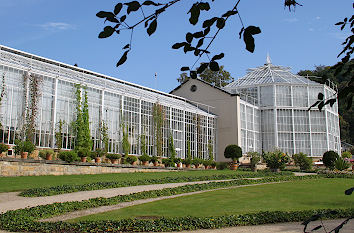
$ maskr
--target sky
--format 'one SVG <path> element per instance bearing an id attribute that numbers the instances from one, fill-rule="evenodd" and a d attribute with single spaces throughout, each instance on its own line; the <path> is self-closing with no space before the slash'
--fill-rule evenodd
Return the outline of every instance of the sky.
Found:
<path id="1" fill-rule="evenodd" d="M 171 8 L 159 17 L 157 31 L 149 38 L 143 25 L 134 29 L 132 48 L 126 63 L 117 68 L 116 64 L 123 53 L 122 48 L 129 42 L 130 34 L 128 30 L 105 39 L 99 39 L 98 35 L 106 25 L 102 19 L 95 17 L 98 11 L 113 11 L 114 7 L 119 1 L 115 0 L 105 0 L 101 1 L 93 0 L 0 0 L 0 44 L 72 65 L 76 63 L 80 67 L 134 83 L 163 91 L 168 93 L 178 85 L 177 79 L 181 73 L 180 68 L 184 66 L 191 66 L 196 60 L 195 56 L 170 48 L 174 43 L 184 41 L 185 35 L 188 31 L 195 32 L 201 30 L 201 24 L 204 20 L 214 16 L 219 16 L 232 8 L 236 1 L 226 0 L 215 0 L 211 5 L 211 10 L 207 12 L 202 12 L 199 23 L 194 27 L 189 24 L 187 13 L 193 2 L 188 0 L 183 0 Z M 334 24 L 353 14 L 352 0 L 342 0 L 338 1 L 328 0 L 297 0 L 304 6 L 298 6 L 290 12 L 284 5 L 284 0 L 241 0 L 238 9 L 245 26 L 253 25 L 261 28 L 261 34 L 255 35 L 255 53 L 246 52 L 244 41 L 239 39 L 238 34 L 242 26 L 237 16 L 231 18 L 215 40 L 209 50 L 214 54 L 225 53 L 225 57 L 219 62 L 236 79 L 246 75 L 247 69 L 263 65 L 268 52 L 273 64 L 291 67 L 294 73 L 306 69 L 313 69 L 317 65 L 333 65 L 340 60 L 336 57 L 342 48 L 341 44 L 349 34 L 348 30 L 341 31 Z M 127 23 L 132 24 L 143 17 L 140 11 L 129 14 Z M 206 57 L 202 57 L 200 62 L 208 61 Z M 144 13 L 149 13 L 147 6 Z M 154 80 L 155 72 L 158 80 Z"/>

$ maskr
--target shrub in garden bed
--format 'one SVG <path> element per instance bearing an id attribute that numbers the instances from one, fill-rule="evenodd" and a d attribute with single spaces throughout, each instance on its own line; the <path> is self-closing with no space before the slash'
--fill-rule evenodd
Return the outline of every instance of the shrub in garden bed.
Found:
<path id="1" fill-rule="evenodd" d="M 289 156 L 285 153 L 284 153 L 279 150 L 277 150 L 273 152 L 267 152 L 263 154 L 263 158 L 269 168 L 274 171 L 278 171 L 280 169 L 284 169 L 286 164 L 287 163 L 288 163 L 290 159 Z"/>
<path id="2" fill-rule="evenodd" d="M 54 151 L 51 149 L 43 149 L 45 150 L 40 150 L 39 153 L 39 157 L 41 157 L 43 159 L 48 160 L 52 160 L 52 156 L 54 155 Z"/>
<path id="3" fill-rule="evenodd" d="M 141 155 L 138 159 L 140 160 L 138 161 L 141 161 L 143 165 L 146 165 L 144 166 L 148 165 L 149 160 L 150 162 L 151 157 L 145 153 L 146 154 Z"/>
<path id="4" fill-rule="evenodd" d="M 76 152 L 74 151 L 62 151 L 59 153 L 59 157 L 60 159 L 69 163 L 76 161 L 78 161 L 78 157 Z"/>
<path id="5" fill-rule="evenodd" d="M 324 210 L 288 211 L 271 211 L 239 215 L 212 217 L 199 217 L 163 218 L 152 220 L 135 220 L 103 221 L 95 221 L 76 223 L 54 222 L 35 222 L 37 220 L 79 210 L 102 206 L 114 205 L 123 202 L 174 195 L 183 193 L 249 184 L 255 184 L 271 182 L 297 180 L 322 179 L 317 176 L 308 176 L 302 177 L 289 176 L 285 177 L 271 177 L 255 180 L 235 180 L 223 182 L 215 182 L 202 184 L 188 185 L 172 188 L 167 188 L 160 190 L 145 191 L 126 195 L 121 195 L 109 198 L 94 198 L 79 202 L 75 201 L 73 202 L 57 203 L 29 208 L 6 212 L 0 215 L 0 229 L 14 231 L 47 232 L 66 232 L 70 231 L 81 232 L 95 232 L 99 229 L 101 231 L 109 228 L 116 231 L 145 231 L 176 230 L 223 227 L 237 225 L 250 225 L 291 221 L 301 221 L 309 218 L 314 214 Z M 347 217 L 353 215 L 353 209 L 341 209 L 331 215 L 330 218 Z M 155 226 L 154 229 L 149 227 Z"/>
<path id="6" fill-rule="evenodd" d="M 328 168 L 332 170 L 333 170 L 335 166 L 335 162 L 339 157 L 339 155 L 334 151 L 328 151 L 323 154 L 323 164 Z"/>
<path id="7" fill-rule="evenodd" d="M 7 152 L 9 148 L 8 145 L 4 144 L 5 143 L 0 143 L 0 158 L 4 152 L 6 153 Z"/>
<path id="8" fill-rule="evenodd" d="M 154 166 L 158 166 L 159 162 L 159 158 L 157 156 L 153 156 L 150 158 L 150 162 L 154 164 Z"/>
<path id="9" fill-rule="evenodd" d="M 119 154 L 108 154 L 107 153 L 106 158 L 110 159 L 112 164 L 117 164 L 119 159 L 121 158 L 121 155 Z"/>
<path id="10" fill-rule="evenodd" d="M 312 159 L 310 158 L 305 154 L 300 152 L 301 153 L 295 154 L 292 157 L 294 161 L 296 166 L 300 167 L 301 172 L 302 171 L 306 171 L 311 170 L 312 166 Z"/>
<path id="11" fill-rule="evenodd" d="M 126 157 L 126 162 L 132 165 L 134 165 L 136 163 L 137 159 L 138 158 L 132 155 L 130 155 Z"/>

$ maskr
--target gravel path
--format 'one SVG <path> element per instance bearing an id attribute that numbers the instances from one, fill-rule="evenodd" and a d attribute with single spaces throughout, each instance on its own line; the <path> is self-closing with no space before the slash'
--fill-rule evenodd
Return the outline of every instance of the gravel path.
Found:
<path id="1" fill-rule="evenodd" d="M 110 189 L 77 192 L 58 195 L 53 196 L 37 197 L 24 197 L 18 196 L 19 192 L 1 193 L 0 196 L 0 213 L 3 213 L 9 210 L 13 210 L 20 209 L 28 207 L 32 207 L 40 205 L 51 204 L 57 202 L 79 201 L 86 200 L 91 199 L 89 198 L 105 197 L 107 198 L 119 195 L 125 195 L 129 194 L 143 191 L 158 190 L 166 188 L 170 188 L 177 187 L 189 184 L 199 184 L 213 182 L 221 182 L 226 180 L 214 180 L 210 181 L 198 181 L 194 182 L 174 183 L 160 184 L 146 185 L 125 187 Z"/>

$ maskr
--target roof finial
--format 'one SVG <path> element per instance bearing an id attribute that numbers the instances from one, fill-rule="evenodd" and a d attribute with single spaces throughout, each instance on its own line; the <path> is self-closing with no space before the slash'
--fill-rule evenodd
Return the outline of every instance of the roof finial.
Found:
<path id="1" fill-rule="evenodd" d="M 267 53 L 266 62 L 267 65 L 271 64 L 271 60 L 269 54 L 270 53 Z"/>

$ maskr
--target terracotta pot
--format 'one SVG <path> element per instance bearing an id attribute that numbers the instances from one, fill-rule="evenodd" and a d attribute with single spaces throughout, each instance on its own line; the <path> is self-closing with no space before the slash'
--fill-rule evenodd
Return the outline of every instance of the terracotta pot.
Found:
<path id="1" fill-rule="evenodd" d="M 239 166 L 239 164 L 235 162 L 231 164 L 230 169 L 233 170 L 237 170 Z"/>
<path id="2" fill-rule="evenodd" d="M 181 168 L 181 163 L 177 163 L 177 168 Z"/>
<path id="3" fill-rule="evenodd" d="M 96 157 L 95 159 L 95 163 L 101 163 L 101 158 L 100 157 Z"/>
<path id="4" fill-rule="evenodd" d="M 52 160 L 52 154 L 47 154 L 46 156 L 46 160 Z"/>
<path id="5" fill-rule="evenodd" d="M 118 159 L 111 159 L 111 163 L 114 164 L 118 164 Z"/>
<path id="6" fill-rule="evenodd" d="M 182 164 L 182 167 L 185 168 L 187 166 L 184 164 Z"/>
<path id="7" fill-rule="evenodd" d="M 136 165 L 137 163 L 137 161 L 133 161 L 135 162 L 131 163 L 131 165 Z"/>
<path id="8" fill-rule="evenodd" d="M 81 162 L 85 163 L 86 161 L 87 163 L 87 157 L 81 157 Z"/>
<path id="9" fill-rule="evenodd" d="M 28 155 L 28 152 L 22 152 L 21 155 L 22 160 L 23 159 L 27 159 Z"/>
<path id="10" fill-rule="evenodd" d="M 144 166 L 148 166 L 149 162 L 147 161 L 143 161 L 142 164 Z"/>
<path id="11" fill-rule="evenodd" d="M 186 168 L 191 168 L 191 166 L 192 165 L 188 164 L 187 163 Z"/>
<path id="12" fill-rule="evenodd" d="M 157 162 L 152 163 L 155 165 L 153 166 L 158 166 L 160 164 Z"/>
<path id="13" fill-rule="evenodd" d="M 6 152 L 2 152 L 0 155 L 0 157 L 6 157 Z"/>
<path id="14" fill-rule="evenodd" d="M 204 166 L 204 167 L 206 170 L 209 169 L 209 166 Z"/>
<path id="15" fill-rule="evenodd" d="M 211 166 L 212 169 L 216 169 L 216 166 Z"/>

